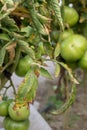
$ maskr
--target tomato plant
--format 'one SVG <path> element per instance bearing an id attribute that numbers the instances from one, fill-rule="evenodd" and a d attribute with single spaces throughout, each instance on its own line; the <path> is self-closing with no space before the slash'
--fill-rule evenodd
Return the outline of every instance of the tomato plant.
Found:
<path id="1" fill-rule="evenodd" d="M 76 86 L 78 83 L 78 81 L 74 75 L 73 70 L 74 72 L 73 66 L 78 69 L 78 64 L 82 68 L 87 70 L 86 64 L 87 38 L 86 32 L 87 24 L 87 4 L 86 0 L 82 1 L 81 0 L 77 1 L 73 0 L 61 0 L 61 3 L 57 0 L 20 0 L 16 1 L 12 0 L 4 0 L 0 2 L 0 59 L 0 90 L 5 91 L 0 95 L 6 96 L 9 88 L 12 87 L 15 99 L 14 98 L 14 102 L 9 102 L 9 108 L 6 101 L 1 102 L 0 113 L 1 116 L 6 116 L 9 114 L 10 118 L 7 118 L 8 125 L 5 126 L 7 130 L 9 129 L 14 130 L 13 125 L 10 128 L 10 120 L 13 124 L 15 123 L 20 124 L 20 122 L 26 120 L 30 114 L 29 106 L 26 104 L 30 104 L 35 98 L 38 84 L 38 80 L 39 74 L 47 78 L 52 79 L 52 76 L 46 68 L 46 61 L 50 61 L 54 62 L 55 68 L 55 77 L 58 77 L 58 86 L 55 92 L 61 92 L 63 86 L 65 90 L 63 91 L 65 95 L 65 99 L 69 100 L 65 100 L 65 104 L 57 111 L 53 112 L 54 114 L 63 113 L 74 103 L 76 94 Z M 21 82 L 16 90 L 11 77 L 14 72 L 20 77 L 24 77 L 22 82 Z M 67 96 L 66 86 L 70 85 L 69 90 L 71 96 Z M 5 86 L 8 80 L 10 85 Z M 26 130 L 25 125 L 23 128 L 25 130 Z M 22 128 L 20 126 L 19 130 Z"/>
<path id="2" fill-rule="evenodd" d="M 4 120 L 4 126 L 5 130 L 28 130 L 29 126 L 29 120 L 27 119 L 28 120 L 18 122 L 13 120 L 9 117 L 6 117 Z"/>

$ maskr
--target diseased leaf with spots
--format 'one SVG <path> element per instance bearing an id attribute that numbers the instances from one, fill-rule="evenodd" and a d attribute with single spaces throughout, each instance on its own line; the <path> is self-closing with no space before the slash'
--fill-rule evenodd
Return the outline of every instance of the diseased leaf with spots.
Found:
<path id="1" fill-rule="evenodd" d="M 24 102 L 24 99 L 26 103 L 28 100 L 27 98 L 30 98 L 28 96 L 28 95 L 33 88 L 32 88 L 36 79 L 36 77 L 33 71 L 34 70 L 30 70 L 26 75 L 22 82 L 21 83 L 18 88 L 18 91 L 16 96 L 16 100 L 19 102 Z M 31 99 L 29 99 L 29 100 L 30 100 Z"/>

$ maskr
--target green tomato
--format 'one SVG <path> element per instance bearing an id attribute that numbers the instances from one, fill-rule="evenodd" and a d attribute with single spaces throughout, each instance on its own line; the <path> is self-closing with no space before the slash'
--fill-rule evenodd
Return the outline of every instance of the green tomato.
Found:
<path id="1" fill-rule="evenodd" d="M 72 29 L 69 29 L 65 30 L 65 31 L 61 33 L 61 40 L 63 40 L 70 36 L 70 35 L 74 34 L 73 30 Z"/>
<path id="2" fill-rule="evenodd" d="M 29 120 L 28 119 L 23 121 L 18 122 L 13 120 L 9 117 L 6 117 L 4 120 L 4 126 L 5 130 L 28 130 L 29 126 Z"/>
<path id="3" fill-rule="evenodd" d="M 62 42 L 60 46 L 60 51 L 62 58 L 63 58 L 67 61 L 69 62 L 73 62 L 79 60 L 84 54 L 87 49 L 87 41 L 82 35 L 74 34 L 72 35 L 71 36 L 67 38 L 63 41 Z"/>
<path id="4" fill-rule="evenodd" d="M 84 55 L 83 54 L 83 58 L 82 56 L 78 63 L 79 67 L 83 69 L 87 69 L 87 50 Z"/>
<path id="5" fill-rule="evenodd" d="M 78 22 L 79 18 L 78 12 L 73 8 L 66 6 L 65 5 L 64 12 L 64 20 L 66 24 L 69 24 L 69 26 L 73 26 Z"/>
<path id="6" fill-rule="evenodd" d="M 30 110 L 29 109 L 28 104 L 22 105 L 20 106 L 15 104 L 15 102 L 13 102 L 9 105 L 8 109 L 9 115 L 13 120 L 18 121 L 22 121 L 28 118 L 30 114 Z"/>
<path id="7" fill-rule="evenodd" d="M 8 107 L 9 105 L 7 101 L 2 100 L 1 102 L 0 100 L 0 116 L 7 116 L 8 114 Z"/>
<path id="8" fill-rule="evenodd" d="M 31 65 L 33 61 L 32 58 L 31 59 L 28 55 L 19 60 L 15 73 L 19 76 L 22 77 L 24 77 L 29 70 Z"/>
<path id="9" fill-rule="evenodd" d="M 7 116 L 8 114 L 8 110 L 9 104 L 14 100 L 12 99 L 5 99 L 5 97 L 2 98 L 4 99 L 0 101 L 0 116 Z"/>

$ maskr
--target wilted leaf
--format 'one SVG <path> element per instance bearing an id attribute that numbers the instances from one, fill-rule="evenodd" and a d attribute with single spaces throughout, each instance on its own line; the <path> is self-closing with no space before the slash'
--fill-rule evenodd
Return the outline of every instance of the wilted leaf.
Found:
<path id="1" fill-rule="evenodd" d="M 30 45 L 26 42 L 22 40 L 18 40 L 18 44 L 22 51 L 29 55 L 31 58 L 35 59 L 35 53 L 31 47 L 28 46 Z"/>
<path id="2" fill-rule="evenodd" d="M 7 52 L 8 50 L 9 56 L 9 61 L 12 61 L 13 60 L 15 56 L 15 52 L 16 42 L 13 42 L 12 44 L 6 47 Z"/>
<path id="3" fill-rule="evenodd" d="M 42 66 L 40 69 L 40 74 L 45 77 L 51 79 L 52 79 L 52 77 L 50 73 L 48 72 L 49 71 L 44 68 Z"/>
<path id="4" fill-rule="evenodd" d="M 27 93 L 26 100 L 28 102 L 30 102 L 34 100 L 36 95 L 36 91 L 38 86 L 38 80 L 35 76 L 33 84 L 30 91 Z"/>
<path id="5" fill-rule="evenodd" d="M 39 13 L 37 13 L 37 17 L 39 18 L 40 22 L 44 24 L 48 22 L 49 21 L 51 21 L 51 19 L 47 17 L 42 15 Z"/>
<path id="6" fill-rule="evenodd" d="M 51 114 L 56 115 L 64 113 L 75 101 L 76 97 L 76 86 L 74 84 L 72 87 L 71 93 L 69 99 L 67 99 L 67 101 L 59 108 L 57 110 L 51 111 Z"/>
<path id="7" fill-rule="evenodd" d="M 34 23 L 35 27 L 40 34 L 44 35 L 48 35 L 49 34 L 49 30 L 47 29 L 45 25 L 42 24 L 37 16 L 37 14 L 35 10 L 34 9 L 33 3 L 31 6 L 32 7 L 28 6 L 29 11 L 30 11 L 33 23 Z M 31 8 L 32 8 L 32 9 L 31 10 Z"/>
<path id="8" fill-rule="evenodd" d="M 18 28 L 15 21 L 13 20 L 15 19 L 13 19 L 8 16 L 6 17 L 1 20 L 1 26 L 7 29 L 12 32 L 14 31 L 18 31 Z"/>
<path id="9" fill-rule="evenodd" d="M 27 95 L 30 91 L 34 83 L 36 77 L 33 71 L 34 70 L 30 70 L 26 75 L 22 82 L 21 83 L 18 88 L 18 91 L 16 96 L 16 100 L 21 101 L 25 100 L 25 99 Z"/>
<path id="10" fill-rule="evenodd" d="M 60 53 L 60 44 L 58 42 L 55 48 L 54 54 L 54 58 L 58 57 Z"/>
<path id="11" fill-rule="evenodd" d="M 50 4 L 52 9 L 54 12 L 55 16 L 59 23 L 60 27 L 63 32 L 64 29 L 63 20 L 61 14 L 61 9 L 59 8 L 61 8 L 59 4 L 59 1 L 57 0 L 49 0 L 49 4 Z"/>
<path id="12" fill-rule="evenodd" d="M 71 79 L 74 83 L 79 84 L 79 83 L 73 75 L 72 70 L 67 66 L 68 65 L 62 62 L 58 62 L 61 66 L 65 68 L 69 74 L 69 75 Z"/>

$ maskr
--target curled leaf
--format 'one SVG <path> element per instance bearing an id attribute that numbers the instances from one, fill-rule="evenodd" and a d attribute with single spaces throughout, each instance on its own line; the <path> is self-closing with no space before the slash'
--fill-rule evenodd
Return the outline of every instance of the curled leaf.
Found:
<path id="1" fill-rule="evenodd" d="M 45 77 L 51 79 L 52 79 L 52 77 L 50 73 L 49 74 L 48 70 L 42 67 L 40 69 L 40 74 Z"/>
<path id="2" fill-rule="evenodd" d="M 76 86 L 74 85 L 73 84 L 70 96 L 68 100 L 58 109 L 50 112 L 50 113 L 54 115 L 58 115 L 63 113 L 75 102 L 76 96 Z"/>
<path id="3" fill-rule="evenodd" d="M 73 75 L 72 70 L 67 66 L 68 65 L 62 62 L 58 62 L 60 65 L 66 69 L 71 79 L 75 84 L 79 84 L 79 83 Z"/>

